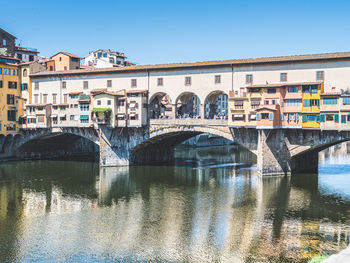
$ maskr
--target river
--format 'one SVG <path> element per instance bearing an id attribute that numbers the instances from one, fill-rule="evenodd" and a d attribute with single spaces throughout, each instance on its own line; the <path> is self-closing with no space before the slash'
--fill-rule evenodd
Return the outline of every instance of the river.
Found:
<path id="1" fill-rule="evenodd" d="M 69 161 L 49 161 L 0 163 L 0 262 L 257 262 L 306 262 L 315 255 L 335 253 L 349 245 L 350 214 L 350 147 L 344 144 L 326 150 L 320 154 L 319 175 L 305 174 L 282 178 L 262 178 L 255 175 L 254 156 L 234 146 L 200 148 L 177 148 L 175 165 L 163 166 L 146 166 L 99 169 L 96 163 Z"/>

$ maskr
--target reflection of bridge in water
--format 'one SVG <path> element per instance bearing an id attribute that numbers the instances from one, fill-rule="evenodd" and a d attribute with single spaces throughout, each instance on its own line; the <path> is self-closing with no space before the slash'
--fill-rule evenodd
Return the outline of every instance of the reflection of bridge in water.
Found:
<path id="1" fill-rule="evenodd" d="M 1 225 L 15 225 L 19 228 L 1 228 L 0 239 L 8 235 L 8 231 L 14 231 L 22 241 L 20 246 L 30 246 L 32 233 L 39 235 L 37 247 L 42 254 L 52 238 L 51 226 L 55 225 L 55 232 L 62 238 L 67 234 L 70 239 L 59 244 L 65 248 L 69 247 L 78 249 L 74 244 L 84 240 L 84 245 L 99 254 L 99 247 L 109 247 L 114 253 L 130 256 L 134 250 L 145 251 L 144 255 L 147 259 L 166 258 L 181 261 L 191 258 L 193 260 L 224 260 L 243 262 L 257 256 L 267 259 L 283 257 L 290 258 L 307 258 L 323 250 L 338 250 L 346 246 L 349 239 L 349 229 L 347 220 L 349 203 L 334 195 L 321 195 L 318 191 L 318 177 L 314 175 L 295 176 L 291 178 L 264 178 L 253 176 L 251 170 L 237 170 L 230 168 L 205 168 L 156 166 L 112 168 L 100 168 L 92 163 L 67 164 L 63 170 L 60 162 L 43 162 L 39 165 L 34 163 L 16 163 L 0 166 L 0 176 L 9 179 L 0 185 L 0 217 Z M 74 227 L 80 225 L 84 216 L 84 226 L 77 231 Z M 58 220 L 67 224 L 57 224 Z M 38 222 L 32 218 L 41 218 Z M 18 178 L 11 178 L 15 173 Z M 10 250 L 13 244 L 7 246 Z"/>

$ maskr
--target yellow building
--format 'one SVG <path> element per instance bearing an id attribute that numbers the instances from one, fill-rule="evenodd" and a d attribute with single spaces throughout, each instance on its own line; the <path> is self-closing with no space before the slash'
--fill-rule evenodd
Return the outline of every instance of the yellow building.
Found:
<path id="1" fill-rule="evenodd" d="M 248 93 L 243 93 L 239 96 L 235 96 L 234 92 L 230 92 L 228 102 L 229 115 L 228 122 L 228 126 L 233 126 L 256 127 L 256 109 L 259 108 L 262 103 L 262 89 L 259 87 L 248 88 Z"/>
<path id="2" fill-rule="evenodd" d="M 304 83 L 302 86 L 302 99 L 303 103 L 302 110 L 302 127 L 305 128 L 320 128 L 320 103 L 321 93 L 323 93 L 323 83 L 315 82 L 312 82 L 308 83 Z"/>
<path id="3" fill-rule="evenodd" d="M 20 97 L 20 83 L 19 70 L 17 65 L 11 63 L 0 61 L 0 134 L 5 135 L 18 133 L 19 129 L 21 127 L 23 112 L 23 101 Z"/>

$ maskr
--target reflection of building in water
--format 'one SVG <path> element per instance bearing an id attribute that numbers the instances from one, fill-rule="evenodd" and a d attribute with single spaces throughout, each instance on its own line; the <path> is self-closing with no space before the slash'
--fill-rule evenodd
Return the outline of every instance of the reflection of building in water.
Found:
<path id="1" fill-rule="evenodd" d="M 350 164 L 350 141 L 348 142 L 344 142 L 328 148 L 324 150 L 319 153 L 319 160 L 320 164 L 332 163 L 333 164 Z"/>

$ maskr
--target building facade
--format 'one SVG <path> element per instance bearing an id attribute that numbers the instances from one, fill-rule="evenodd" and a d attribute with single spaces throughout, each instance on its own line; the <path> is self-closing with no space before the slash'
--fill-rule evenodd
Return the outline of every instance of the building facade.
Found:
<path id="1" fill-rule="evenodd" d="M 126 58 L 127 58 L 123 53 L 115 51 L 99 49 L 100 50 L 93 51 L 88 54 L 84 59 L 84 65 L 87 66 L 91 66 L 95 68 L 108 68 L 126 66 L 130 66 L 134 65 L 134 64 L 127 61 Z"/>
<path id="2" fill-rule="evenodd" d="M 15 52 L 15 39 L 17 38 L 4 30 L 0 28 L 0 55 L 7 56 L 14 56 Z"/>
<path id="3" fill-rule="evenodd" d="M 20 96 L 20 84 L 19 69 L 16 64 L 5 63 L 0 61 L 0 134 L 4 135 L 13 134 L 17 134 L 23 123 L 23 101 Z"/>
<path id="4" fill-rule="evenodd" d="M 50 59 L 54 61 L 54 65 L 49 64 L 48 66 L 54 66 L 54 69 L 52 70 L 52 68 L 49 68 L 49 71 L 59 71 L 72 70 L 80 69 L 80 63 L 81 57 L 75 55 L 70 53 L 64 52 L 60 52 L 50 57 L 52 58 Z"/>

